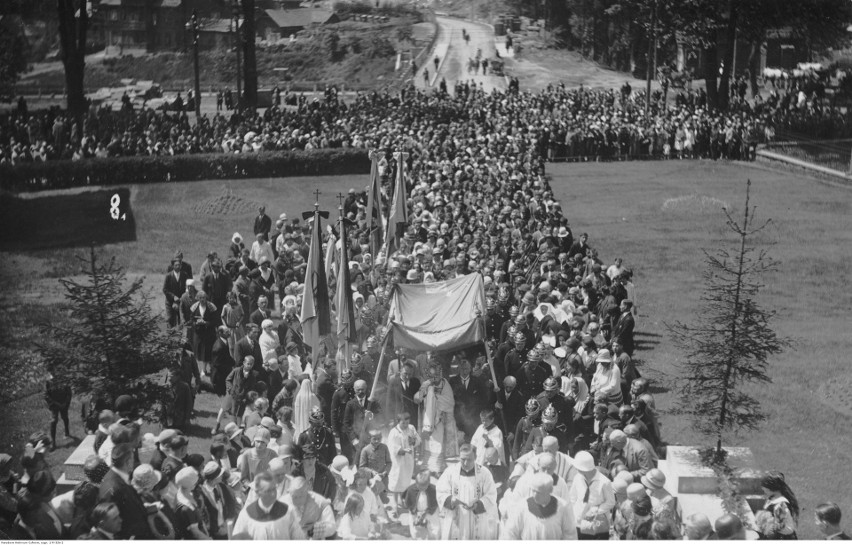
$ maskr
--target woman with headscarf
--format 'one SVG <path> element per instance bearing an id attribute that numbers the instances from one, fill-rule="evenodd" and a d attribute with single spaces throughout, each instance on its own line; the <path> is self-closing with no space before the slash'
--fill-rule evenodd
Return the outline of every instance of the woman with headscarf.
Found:
<path id="1" fill-rule="evenodd" d="M 567 399 L 572 400 L 574 405 L 574 414 L 583 413 L 585 407 L 589 400 L 589 392 L 588 387 L 582 377 L 571 377 L 568 382 L 568 391 L 564 393 Z"/>
<path id="2" fill-rule="evenodd" d="M 597 396 L 606 396 L 607 404 L 619 407 L 623 404 L 623 399 L 621 391 L 621 378 L 620 371 L 617 365 L 614 365 L 610 352 L 606 349 L 602 349 L 596 356 L 597 368 L 591 381 L 590 390 L 591 394 Z"/>
<path id="3" fill-rule="evenodd" d="M 294 401 L 294 416 L 293 420 L 294 426 L 294 437 L 299 437 L 302 432 L 310 428 L 310 415 L 314 408 L 320 408 L 319 398 L 312 392 L 312 381 L 308 378 L 304 378 Z"/>

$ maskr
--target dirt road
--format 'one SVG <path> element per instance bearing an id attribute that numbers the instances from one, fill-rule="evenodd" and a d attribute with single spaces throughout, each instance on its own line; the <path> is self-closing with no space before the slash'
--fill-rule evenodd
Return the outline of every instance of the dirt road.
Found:
<path id="1" fill-rule="evenodd" d="M 494 89 L 505 89 L 507 85 L 504 77 L 488 73 L 483 75 L 481 66 L 477 73 L 469 72 L 468 68 L 469 60 L 475 57 L 479 49 L 482 59 L 496 59 L 493 30 L 486 25 L 447 17 L 436 17 L 439 28 L 439 35 L 435 49 L 435 55 L 420 68 L 414 82 L 419 89 L 433 89 L 438 87 L 442 78 L 446 80 L 448 89 L 452 94 L 452 89 L 456 81 L 472 81 L 477 85 L 481 85 L 487 93 Z M 466 42 L 463 37 L 463 28 L 471 38 Z M 436 55 L 439 60 L 437 75 L 434 60 Z M 423 75 L 428 71 L 428 81 Z"/>

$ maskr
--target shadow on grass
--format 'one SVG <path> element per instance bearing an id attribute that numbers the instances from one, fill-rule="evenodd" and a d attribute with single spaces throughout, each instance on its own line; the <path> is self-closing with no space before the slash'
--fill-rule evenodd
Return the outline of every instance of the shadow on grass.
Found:
<path id="1" fill-rule="evenodd" d="M 22 198 L 8 193 L 0 194 L 0 251 L 27 251 L 51 248 L 84 247 L 93 244 L 100 244 L 136 241 L 136 224 L 130 205 L 130 191 L 126 187 L 109 190 L 87 191 L 78 193 L 30 198 Z M 110 213 L 114 210 L 117 220 Z"/>

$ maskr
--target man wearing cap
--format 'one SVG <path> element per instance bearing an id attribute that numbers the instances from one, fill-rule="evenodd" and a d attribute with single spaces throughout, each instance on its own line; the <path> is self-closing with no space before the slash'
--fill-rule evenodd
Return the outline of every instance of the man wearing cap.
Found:
<path id="1" fill-rule="evenodd" d="M 332 538 L 336 533 L 336 524 L 334 514 L 330 500 L 323 496 L 312 491 L 308 482 L 304 476 L 295 476 L 291 484 L 290 491 L 281 500 L 292 508 L 297 520 L 304 534 L 310 539 L 318 540 Z"/>
<path id="2" fill-rule="evenodd" d="M 323 413 L 318 407 L 314 407 L 309 416 L 310 427 L 301 433 L 297 439 L 296 443 L 299 447 L 304 449 L 308 444 L 312 445 L 320 462 L 326 465 L 330 465 L 337 453 L 334 435 L 330 427 L 325 425 L 325 418 Z"/>
<path id="3" fill-rule="evenodd" d="M 469 540 L 495 539 L 497 532 L 497 490 L 490 472 L 475 462 L 475 449 L 468 443 L 459 448 L 459 462 L 450 466 L 441 474 L 436 487 L 438 504 L 444 509 L 441 537 L 444 540 L 454 539 Z"/>
<path id="4" fill-rule="evenodd" d="M 238 516 L 234 524 L 232 539 L 239 540 L 294 540 L 305 539 L 306 536 L 299 522 L 299 516 L 293 508 L 285 502 L 278 499 L 276 483 L 271 475 L 267 472 L 261 472 L 253 481 L 258 500 L 246 504 Z"/>
<path id="5" fill-rule="evenodd" d="M 168 323 L 169 327 L 174 327 L 180 323 L 180 317 L 179 306 L 181 297 L 186 291 L 187 282 L 192 280 L 191 273 L 188 275 L 183 269 L 181 260 L 173 260 L 169 271 L 167 271 L 165 276 L 162 290 L 165 297 L 165 305 Z"/>
<path id="6" fill-rule="evenodd" d="M 544 411 L 549 406 L 553 406 L 558 415 L 558 424 L 564 427 L 570 441 L 573 441 L 572 427 L 573 421 L 573 402 L 564 396 L 559 389 L 560 383 L 559 379 L 551 376 L 545 379 L 543 385 L 545 389 L 535 397 Z"/>
<path id="7" fill-rule="evenodd" d="M 148 540 L 154 538 L 147 523 L 147 511 L 140 497 L 134 488 L 130 484 L 132 472 L 134 468 L 134 450 L 132 444 L 122 443 L 117 445 L 112 449 L 111 456 L 112 467 L 103 479 L 99 487 L 98 502 L 113 502 L 118 507 L 123 523 L 118 535 L 119 539 L 128 539 L 132 537 L 138 540 Z"/>
<path id="8" fill-rule="evenodd" d="M 239 511 L 239 507 L 229 488 L 222 482 L 226 471 L 215 461 L 209 461 L 204 466 L 202 472 L 203 482 L 199 488 L 202 501 L 202 507 L 206 509 L 210 523 L 210 536 L 214 539 L 228 539 L 229 533 L 228 525 L 232 525 Z"/>
<path id="9" fill-rule="evenodd" d="M 585 451 L 579 451 L 574 458 L 574 464 L 579 473 L 575 478 L 569 490 L 569 501 L 573 506 L 575 520 L 578 526 L 578 539 L 608 540 L 611 521 L 610 515 L 616 503 L 611 482 L 599 472 L 595 466 L 594 459 L 590 453 Z"/>
<path id="10" fill-rule="evenodd" d="M 540 451 L 544 437 L 554 436 L 558 441 L 560 452 L 568 452 L 569 446 L 569 438 L 563 425 L 559 424 L 557 411 L 551 404 L 545 409 L 541 411 L 541 424 L 531 430 L 527 437 L 526 442 L 520 453 L 522 455 L 533 450 Z"/>
<path id="11" fill-rule="evenodd" d="M 577 530 L 571 506 L 563 499 L 553 495 L 554 485 L 551 475 L 545 472 L 532 475 L 530 486 L 532 494 L 529 498 L 524 498 L 521 502 L 514 504 L 515 508 L 509 513 L 503 528 L 500 538 L 504 540 L 577 540 Z"/>
<path id="12" fill-rule="evenodd" d="M 540 352 L 536 348 L 532 348 L 526 355 L 525 361 L 523 366 L 518 373 L 514 374 L 518 382 L 518 388 L 522 394 L 528 397 L 534 397 L 540 392 L 544 391 L 544 382 L 552 375 L 552 371 L 549 365 L 543 365 Z"/>
<path id="13" fill-rule="evenodd" d="M 268 240 L 268 234 L 272 226 L 271 218 L 265 213 L 265 206 L 258 206 L 258 216 L 254 219 L 253 232 L 255 236 L 262 235 L 264 240 Z"/>

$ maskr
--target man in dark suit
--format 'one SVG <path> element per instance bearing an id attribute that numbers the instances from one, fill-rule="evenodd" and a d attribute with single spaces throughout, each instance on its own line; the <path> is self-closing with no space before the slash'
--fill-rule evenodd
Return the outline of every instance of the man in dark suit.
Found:
<path id="1" fill-rule="evenodd" d="M 449 379 L 455 401 L 454 414 L 458 429 L 465 434 L 466 442 L 470 440 L 480 423 L 479 414 L 487 403 L 488 395 L 487 389 L 482 380 L 471 375 L 472 367 L 468 360 L 464 358 L 459 366 L 459 375 L 454 376 Z"/>
<path id="2" fill-rule="evenodd" d="M 255 362 L 253 357 L 245 357 L 241 367 L 235 367 L 226 379 L 227 391 L 230 398 L 229 408 L 236 419 L 240 418 L 247 402 L 247 393 L 255 389 L 257 382 L 257 373 L 252 370 Z"/>
<path id="3" fill-rule="evenodd" d="M 355 395 L 353 388 L 353 377 L 351 372 L 347 369 L 342 371 L 339 382 L 339 386 L 332 396 L 331 407 L 331 426 L 334 433 L 339 438 L 341 454 L 347 457 L 351 462 L 355 459 L 354 454 L 354 449 L 348 437 L 343 431 L 343 424 L 346 406 L 350 400 L 354 399 Z"/>
<path id="4" fill-rule="evenodd" d="M 260 327 L 263 321 L 267 319 L 272 319 L 272 313 L 269 307 L 269 298 L 263 294 L 258 297 L 256 303 L 256 307 L 249 317 L 249 322 L 250 322 Z M 281 338 L 279 334 L 279 339 Z"/>
<path id="5" fill-rule="evenodd" d="M 216 306 L 217 310 L 216 314 L 219 316 L 223 307 L 227 302 L 227 294 L 232 290 L 232 280 L 222 269 L 222 262 L 216 258 L 211 265 L 212 269 L 212 273 L 207 275 L 203 280 L 202 288 L 207 294 L 210 301 Z"/>
<path id="6" fill-rule="evenodd" d="M 262 355 L 259 344 L 260 326 L 251 323 L 246 326 L 247 335 L 239 340 L 235 347 L 235 365 L 241 366 L 246 356 L 253 356 L 255 364 L 262 367 Z"/>
<path id="7" fill-rule="evenodd" d="M 171 270 L 166 273 L 162 290 L 165 297 L 165 304 L 169 327 L 174 327 L 180 323 L 180 312 L 179 308 L 181 296 L 185 293 L 187 280 L 192 279 L 181 268 L 181 261 L 176 259 L 172 263 Z"/>
<path id="8" fill-rule="evenodd" d="M 504 388 L 498 392 L 495 408 L 501 411 L 503 417 L 497 419 L 497 423 L 503 432 L 509 444 L 512 444 L 514 437 L 514 432 L 517 427 L 518 422 L 526 415 L 525 408 L 525 399 L 521 393 L 516 389 L 517 381 L 513 376 L 507 376 L 503 381 Z"/>
<path id="9" fill-rule="evenodd" d="M 115 446 L 111 453 L 112 467 L 103 479 L 99 487 L 98 502 L 112 502 L 118 507 L 122 522 L 121 529 L 117 537 L 123 540 L 134 538 L 138 540 L 150 540 L 155 538 L 147 525 L 147 511 L 141 499 L 136 491 L 130 484 L 131 477 L 134 466 L 134 449 L 132 444 L 122 443 Z"/>
<path id="10" fill-rule="evenodd" d="M 576 255 L 585 256 L 588 245 L 587 243 L 588 239 L 588 234 L 583 232 L 579 240 L 573 243 L 569 252 L 569 258 L 572 258 Z"/>
<path id="11" fill-rule="evenodd" d="M 399 375 L 391 376 L 388 380 L 388 387 L 385 407 L 389 418 L 396 418 L 396 415 L 403 412 L 408 412 L 411 418 L 410 423 L 418 430 L 418 406 L 413 399 L 415 394 L 419 391 L 421 384 L 420 380 L 413 376 L 414 370 L 414 366 L 410 361 L 406 361 L 403 365 Z"/>
<path id="12" fill-rule="evenodd" d="M 345 434 L 355 449 L 354 458 L 350 463 L 357 463 L 360 459 L 360 450 L 370 442 L 369 433 L 372 429 L 381 429 L 378 420 L 378 416 L 381 412 L 381 408 L 378 402 L 367 399 L 367 385 L 365 381 L 359 380 L 354 383 L 355 398 L 350 400 L 347 404 L 344 413 L 342 433 Z"/>
<path id="13" fill-rule="evenodd" d="M 226 392 L 225 385 L 225 380 L 235 364 L 228 345 L 228 339 L 230 335 L 230 329 L 226 326 L 219 326 L 217 329 L 217 339 L 214 343 L 211 353 L 211 370 L 210 379 L 213 391 L 218 396 L 224 396 Z"/>
<path id="14" fill-rule="evenodd" d="M 265 206 L 259 206 L 258 211 L 258 215 L 255 219 L 253 229 L 254 235 L 263 234 L 265 240 L 269 241 L 269 232 L 272 226 L 271 218 L 265 214 Z"/>
<path id="15" fill-rule="evenodd" d="M 634 332 L 635 322 L 631 311 L 632 307 L 632 301 L 628 299 L 623 299 L 620 306 L 621 314 L 612 331 L 612 339 L 618 342 L 629 356 L 633 357 L 634 345 Z"/>

